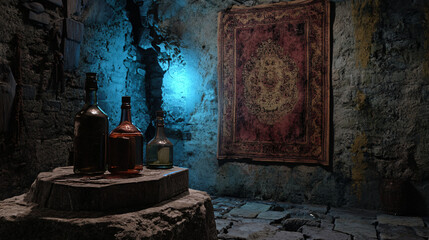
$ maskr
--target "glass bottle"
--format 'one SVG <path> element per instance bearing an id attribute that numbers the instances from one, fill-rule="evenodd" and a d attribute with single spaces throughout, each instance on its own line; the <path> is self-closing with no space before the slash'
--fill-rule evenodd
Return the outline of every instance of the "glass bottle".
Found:
<path id="1" fill-rule="evenodd" d="M 156 134 L 154 138 L 147 144 L 146 151 L 146 160 L 148 168 L 164 168 L 164 169 L 173 167 L 173 144 L 169 141 L 165 135 L 164 130 L 164 111 L 156 111 Z"/>
<path id="2" fill-rule="evenodd" d="M 140 130 L 132 124 L 130 98 L 129 96 L 123 96 L 122 99 L 120 124 L 110 133 L 109 138 L 108 163 L 108 171 L 115 174 L 138 174 L 143 168 L 143 136 Z"/>
<path id="3" fill-rule="evenodd" d="M 103 174 L 106 169 L 106 156 L 108 127 L 108 116 L 99 107 L 97 101 L 97 82 L 96 73 L 86 73 L 85 89 L 86 93 L 85 103 L 82 109 L 75 115 L 74 128 L 74 173 L 79 174 Z"/>

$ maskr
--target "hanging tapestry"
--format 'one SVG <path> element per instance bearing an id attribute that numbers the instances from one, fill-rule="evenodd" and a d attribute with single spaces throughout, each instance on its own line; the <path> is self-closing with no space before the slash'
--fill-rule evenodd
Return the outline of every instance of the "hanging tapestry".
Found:
<path id="1" fill-rule="evenodd" d="M 315 163 L 329 166 L 330 84 L 330 9 L 329 0 L 299 0 L 295 1 L 252 7 L 235 7 L 219 14 L 218 23 L 218 74 L 219 106 L 218 159 L 249 159 L 256 161 Z"/>

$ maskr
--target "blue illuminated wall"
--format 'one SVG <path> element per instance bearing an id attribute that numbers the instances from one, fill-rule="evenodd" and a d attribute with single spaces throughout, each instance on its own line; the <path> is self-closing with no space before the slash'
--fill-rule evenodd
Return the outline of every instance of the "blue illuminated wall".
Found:
<path id="1" fill-rule="evenodd" d="M 156 3 L 152 1 L 111 1 L 97 0 L 90 3 L 85 23 L 85 39 L 81 54 L 81 65 L 79 69 L 83 77 L 85 72 L 92 71 L 99 74 L 99 105 L 109 115 L 111 131 L 119 122 L 121 96 L 129 94 L 132 98 L 132 112 L 134 124 L 144 132 L 147 131 L 157 104 L 166 112 L 166 131 L 174 146 L 174 165 L 190 168 L 190 186 L 215 193 L 217 164 L 216 160 L 217 112 L 216 38 L 206 36 L 216 34 L 216 23 L 210 24 L 209 28 L 199 20 L 199 9 L 186 9 L 187 1 L 163 1 Z M 210 12 L 211 20 L 216 20 L 216 11 Z M 194 22 L 193 31 L 189 31 L 189 22 Z"/>
<path id="2" fill-rule="evenodd" d="M 423 134 L 429 130 L 427 111 L 429 104 L 426 68 L 429 61 L 420 53 L 427 52 L 423 28 L 419 24 L 425 20 L 420 0 L 408 5 L 409 11 L 393 4 L 382 8 L 383 14 L 389 17 L 377 26 L 377 33 L 369 33 L 370 43 L 369 63 L 366 68 L 358 66 L 355 57 L 358 51 L 354 34 L 355 29 L 365 31 L 365 24 L 358 19 L 365 19 L 359 5 L 370 1 L 334 1 L 335 15 L 332 25 L 332 129 L 332 165 L 328 168 L 312 165 L 288 164 L 269 165 L 240 161 L 219 162 L 216 157 L 218 108 L 217 81 L 217 14 L 240 2 L 244 5 L 250 6 L 278 1 L 258 0 L 252 1 L 122 0 L 93 0 L 86 11 L 84 43 L 82 47 L 80 73 L 82 77 L 86 71 L 98 72 L 100 81 L 99 102 L 110 118 L 111 129 L 119 123 L 120 97 L 124 95 L 132 95 L 132 112 L 135 125 L 149 134 L 151 118 L 158 107 L 162 107 L 166 114 L 167 135 L 174 145 L 174 165 L 189 168 L 190 187 L 214 194 L 287 201 L 374 208 L 380 207 L 378 188 L 383 177 L 401 178 L 403 172 L 411 174 L 413 183 L 421 197 L 429 202 L 429 134 Z M 397 28 L 406 24 L 406 30 Z M 400 19 L 410 19 L 407 23 Z"/>
<path id="3" fill-rule="evenodd" d="M 149 119 L 145 102 L 145 96 L 144 83 L 145 73 L 144 66 L 137 61 L 135 49 L 131 43 L 132 41 L 131 34 L 132 26 L 129 20 L 125 9 L 126 1 L 112 1 L 96 0 L 90 2 L 87 11 L 88 14 L 84 22 L 85 26 L 85 34 L 84 45 L 82 49 L 81 65 L 79 69 L 83 84 L 84 72 L 97 72 L 99 82 L 98 101 L 101 108 L 106 112 L 109 117 L 109 127 L 111 131 L 119 124 L 120 118 L 120 113 L 121 97 L 126 95 L 131 96 L 132 106 L 132 117 L 135 125 L 144 130 L 147 126 Z"/>

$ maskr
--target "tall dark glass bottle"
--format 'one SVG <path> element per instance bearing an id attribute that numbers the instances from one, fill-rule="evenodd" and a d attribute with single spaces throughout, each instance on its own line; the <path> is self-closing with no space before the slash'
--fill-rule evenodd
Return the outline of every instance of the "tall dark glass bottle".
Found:
<path id="1" fill-rule="evenodd" d="M 108 169 L 111 173 L 120 174 L 138 174 L 143 168 L 143 136 L 140 130 L 132 124 L 130 98 L 129 96 L 122 97 L 121 114 L 121 120 L 119 126 L 117 127 L 110 133 L 109 138 L 108 165 Z"/>
<path id="2" fill-rule="evenodd" d="M 156 111 L 156 134 L 154 138 L 147 144 L 146 151 L 146 160 L 148 168 L 164 168 L 164 169 L 173 167 L 173 145 L 167 138 L 164 132 L 164 111 Z"/>
<path id="3" fill-rule="evenodd" d="M 99 107 L 97 101 L 97 82 L 96 73 L 87 73 L 86 76 L 85 87 L 86 93 L 85 104 L 81 110 L 76 114 L 74 124 L 74 173 L 79 174 L 103 174 L 106 169 L 106 154 L 108 130 L 108 117 Z"/>

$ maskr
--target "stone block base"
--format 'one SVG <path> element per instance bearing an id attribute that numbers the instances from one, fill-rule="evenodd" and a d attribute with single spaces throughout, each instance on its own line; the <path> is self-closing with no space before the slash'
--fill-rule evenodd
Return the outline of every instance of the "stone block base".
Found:
<path id="1" fill-rule="evenodd" d="M 0 239 L 42 239 L 46 240 L 55 239 L 72 239 L 87 240 L 132 239 L 165 240 L 169 239 L 180 240 L 212 240 L 217 239 L 212 203 L 209 195 L 203 192 L 190 189 L 189 192 L 185 193 L 146 209 L 131 212 L 93 211 L 61 211 L 37 207 L 37 204 L 24 201 L 25 194 L 0 201 Z"/>

